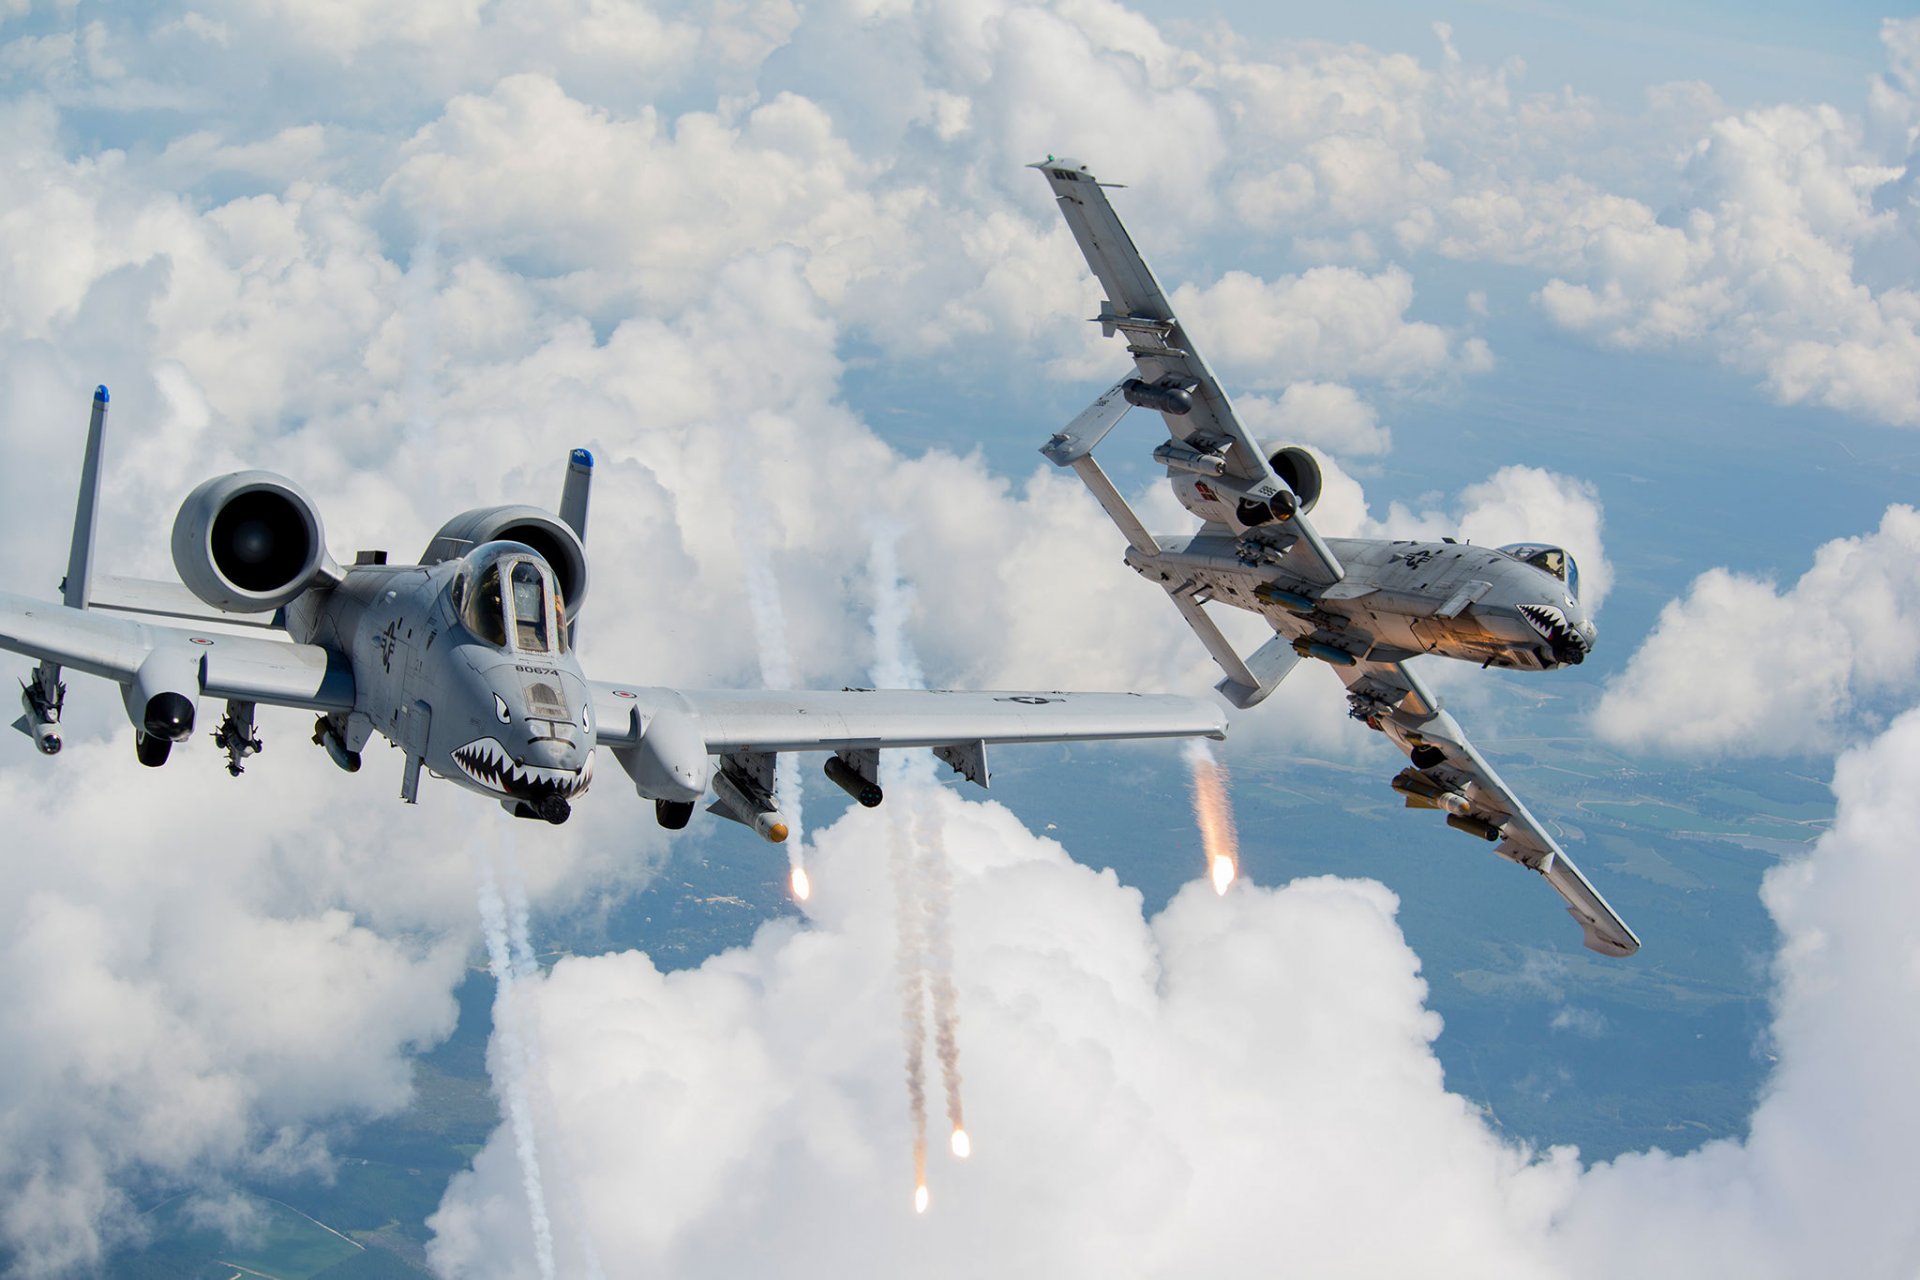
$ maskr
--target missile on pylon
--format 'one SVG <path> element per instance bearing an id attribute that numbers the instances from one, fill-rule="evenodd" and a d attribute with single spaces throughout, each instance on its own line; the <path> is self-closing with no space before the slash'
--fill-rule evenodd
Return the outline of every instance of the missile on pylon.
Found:
<path id="1" fill-rule="evenodd" d="M 789 835 L 789 826 L 770 798 L 757 786 L 736 777 L 724 767 L 714 774 L 713 787 L 716 801 L 709 810 L 747 826 L 771 843 L 783 843 Z"/>
<path id="2" fill-rule="evenodd" d="M 50 756 L 58 754 L 63 744 L 57 720 L 48 718 L 43 710 L 36 705 L 31 687 L 23 689 L 21 701 L 26 713 L 14 722 L 15 727 L 33 739 L 37 748 L 42 754 Z"/>

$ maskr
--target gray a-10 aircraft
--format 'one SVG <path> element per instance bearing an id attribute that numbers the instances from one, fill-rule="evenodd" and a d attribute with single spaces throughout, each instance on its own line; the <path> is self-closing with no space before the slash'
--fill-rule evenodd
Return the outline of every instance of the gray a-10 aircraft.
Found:
<path id="1" fill-rule="evenodd" d="M 1561 547 L 1531 543 L 1499 547 L 1320 536 L 1307 517 L 1321 493 L 1321 469 L 1311 453 L 1297 446 L 1261 447 L 1244 428 L 1093 175 L 1077 161 L 1050 158 L 1037 164 L 1107 298 L 1097 320 L 1106 336 L 1123 333 L 1136 367 L 1041 449 L 1052 462 L 1074 469 L 1129 540 L 1125 563 L 1164 589 L 1224 672 L 1219 691 L 1242 709 L 1265 699 L 1302 657 L 1330 664 L 1348 687 L 1350 714 L 1398 744 L 1411 761 L 1391 782 L 1409 806 L 1441 810 L 1450 826 L 1496 843 L 1495 853 L 1540 873 L 1565 900 L 1590 949 L 1613 957 L 1633 954 L 1640 942 L 1474 747 L 1407 662 L 1423 652 L 1517 670 L 1548 670 L 1583 661 L 1597 633 L 1580 600 L 1578 566 Z M 1149 533 L 1091 454 L 1131 406 L 1158 411 L 1171 437 L 1154 450 L 1182 504 L 1205 522 L 1196 534 L 1171 536 Z M 1260 614 L 1278 634 L 1250 656 L 1240 656 L 1201 607 L 1212 600 Z"/>
<path id="2" fill-rule="evenodd" d="M 261 746 L 253 721 L 260 703 L 319 712 L 313 738 L 343 770 L 358 771 L 361 750 L 376 730 L 405 752 L 402 799 L 414 802 L 422 768 L 499 802 L 513 815 L 561 823 L 594 777 L 595 746 L 606 746 L 667 829 L 682 828 L 711 784 L 715 811 L 778 843 L 789 830 L 772 797 L 777 753 L 827 751 L 826 776 L 868 808 L 881 803 L 877 764 L 880 749 L 926 746 L 972 782 L 988 784 L 987 744 L 1225 735 L 1221 710 L 1197 699 L 1129 693 L 685 690 L 588 680 L 571 642 L 589 578 L 584 541 L 593 458 L 573 450 L 557 515 L 527 504 L 468 510 L 441 527 L 417 565 L 387 564 L 384 552 L 364 552 L 347 568 L 330 556 L 316 507 L 293 481 L 259 470 L 210 478 L 185 499 L 170 538 L 178 584 L 93 577 L 93 547 L 108 389 L 95 392 L 68 570 L 58 605 L 0 592 L 0 646 L 40 660 L 23 688 L 20 727 L 48 756 L 59 752 L 64 668 L 120 683 L 140 763 L 157 767 L 193 732 L 200 698 L 225 699 L 226 713 L 214 735 L 234 775 Z"/>

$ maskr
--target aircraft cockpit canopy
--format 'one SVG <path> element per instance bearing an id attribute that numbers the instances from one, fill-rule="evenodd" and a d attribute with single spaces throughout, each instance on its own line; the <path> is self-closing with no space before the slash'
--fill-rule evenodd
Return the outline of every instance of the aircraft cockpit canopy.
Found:
<path id="1" fill-rule="evenodd" d="M 1573 557 L 1562 548 L 1543 544 L 1520 543 L 1501 546 L 1499 550 L 1535 567 L 1543 569 L 1567 584 L 1569 594 L 1579 598 L 1579 572 Z"/>
<path id="2" fill-rule="evenodd" d="M 505 650 L 532 655 L 548 655 L 566 652 L 565 605 L 551 568 L 531 548 L 519 543 L 501 541 L 483 544 L 467 554 L 451 588 L 451 602 L 466 629 L 483 642 Z"/>

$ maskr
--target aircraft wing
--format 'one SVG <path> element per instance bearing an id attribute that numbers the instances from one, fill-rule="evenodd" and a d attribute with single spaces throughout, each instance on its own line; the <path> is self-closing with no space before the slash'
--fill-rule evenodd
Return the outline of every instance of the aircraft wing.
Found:
<path id="1" fill-rule="evenodd" d="M 1164 292 L 1112 207 L 1101 184 L 1077 162 L 1051 160 L 1034 165 L 1046 177 L 1064 217 L 1090 267 L 1108 294 L 1098 321 L 1107 335 L 1124 332 L 1139 380 L 1151 385 L 1176 385 L 1189 391 L 1193 408 L 1183 414 L 1160 413 L 1171 438 L 1207 453 L 1225 443 L 1226 474 L 1255 485 L 1275 480 L 1260 445 L 1240 423 L 1225 392 L 1173 312 Z M 1322 583 L 1338 582 L 1344 571 L 1302 512 L 1289 520 L 1289 531 L 1299 535 L 1294 559 L 1311 580 Z"/>
<path id="2" fill-rule="evenodd" d="M 325 711 L 351 711 L 355 698 L 354 680 L 345 660 L 323 647 L 253 635 L 162 625 L 102 611 L 85 610 L 0 592 L 0 648 L 126 684 L 151 660 L 169 664 L 182 680 L 197 680 L 199 695 Z"/>
<path id="3" fill-rule="evenodd" d="M 675 690 L 593 682 L 598 742 L 619 748 L 637 744 L 650 716 L 663 707 L 690 714 L 711 754 L 852 750 L 1199 736 L 1224 738 L 1226 717 L 1215 703 L 1186 697 L 1121 693 L 1030 692 L 972 692 L 848 689 L 835 691 Z"/>
<path id="4" fill-rule="evenodd" d="M 1495 853 L 1539 873 L 1567 903 L 1589 949 L 1610 956 L 1628 956 L 1638 950 L 1641 942 L 1470 742 L 1454 718 L 1404 663 L 1362 662 L 1337 668 L 1350 691 L 1354 714 L 1384 732 L 1409 754 L 1412 763 L 1392 783 L 1412 807 L 1434 808 L 1446 814 L 1449 825 L 1496 842 Z"/>

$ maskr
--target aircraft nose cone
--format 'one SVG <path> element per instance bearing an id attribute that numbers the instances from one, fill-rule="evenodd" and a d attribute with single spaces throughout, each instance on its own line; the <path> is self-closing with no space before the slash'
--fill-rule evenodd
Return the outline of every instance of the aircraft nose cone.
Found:
<path id="1" fill-rule="evenodd" d="M 573 744 L 558 739 L 538 738 L 527 743 L 520 754 L 520 763 L 529 766 L 553 769 L 575 769 L 580 767 Z"/>

